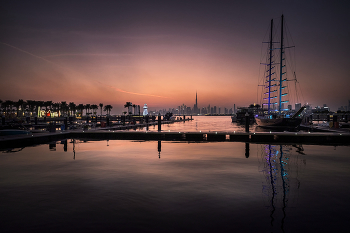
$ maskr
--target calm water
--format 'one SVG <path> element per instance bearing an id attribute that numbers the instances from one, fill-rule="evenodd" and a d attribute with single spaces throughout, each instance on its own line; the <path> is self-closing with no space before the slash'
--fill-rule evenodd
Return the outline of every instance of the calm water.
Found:
<path id="1" fill-rule="evenodd" d="M 0 196 L 1 232 L 230 232 L 346 232 L 347 222 L 350 217 L 350 185 L 350 158 L 349 147 L 343 146 L 338 147 L 306 145 L 265 145 L 234 142 L 194 143 L 161 142 L 153 141 L 92 141 L 86 142 L 68 139 L 62 142 L 18 149 L 14 153 L 4 152 L 0 153 Z"/>
<path id="2" fill-rule="evenodd" d="M 241 125 L 236 123 L 232 123 L 231 116 L 193 116 L 193 121 L 178 122 L 171 124 L 166 124 L 162 125 L 162 131 L 180 131 L 184 132 L 203 131 L 207 132 L 210 131 L 233 132 L 233 131 L 240 132 L 245 132 L 245 125 Z M 150 126 L 148 130 L 153 131 L 157 131 L 159 126 L 155 126 Z M 250 125 L 250 131 L 254 131 L 256 125 Z M 140 130 L 147 130 L 144 128 Z"/>

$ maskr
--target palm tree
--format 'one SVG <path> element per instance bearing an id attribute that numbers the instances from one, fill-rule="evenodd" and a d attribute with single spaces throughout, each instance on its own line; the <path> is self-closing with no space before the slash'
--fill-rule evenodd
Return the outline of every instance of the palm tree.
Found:
<path id="1" fill-rule="evenodd" d="M 52 108 L 53 102 L 51 101 L 45 101 L 43 104 L 44 107 L 45 105 L 45 117 L 48 111 L 48 106 L 50 109 L 50 116 L 51 118 Z"/>
<path id="2" fill-rule="evenodd" d="M 16 105 L 17 113 L 17 117 L 22 116 L 23 116 L 23 107 L 24 103 L 23 99 L 20 99 L 16 102 L 14 102 L 15 107 Z M 20 114 L 20 109 L 22 112 L 22 114 Z"/>
<path id="3" fill-rule="evenodd" d="M 110 115 L 110 112 L 113 107 L 111 105 L 107 105 L 104 107 L 104 111 L 107 111 L 107 115 Z"/>
<path id="4" fill-rule="evenodd" d="M 33 115 L 33 114 L 35 107 L 35 101 L 31 100 L 27 100 L 26 102 L 27 102 L 28 107 L 31 114 L 29 115 Z"/>
<path id="5" fill-rule="evenodd" d="M 102 113 L 103 103 L 100 103 L 99 106 L 101 111 L 101 115 L 102 117 Z"/>
<path id="6" fill-rule="evenodd" d="M 137 105 L 133 104 L 132 106 L 134 110 L 133 111 L 133 115 L 137 115 L 135 113 L 135 109 Z"/>
<path id="7" fill-rule="evenodd" d="M 126 105 L 125 103 L 124 108 L 127 108 L 128 110 L 128 114 L 132 114 L 132 113 L 129 109 L 129 107 L 132 107 L 132 103 L 130 102 L 126 102 Z"/>
<path id="8" fill-rule="evenodd" d="M 82 118 L 83 114 L 84 106 L 83 104 L 79 104 L 77 107 L 78 110 L 80 110 L 81 116 Z"/>
<path id="9" fill-rule="evenodd" d="M 58 112 L 60 105 L 59 103 L 53 103 L 52 106 L 52 111 L 54 112 Z M 59 118 L 59 113 L 58 116 Z M 51 118 L 51 115 L 50 116 Z"/>
<path id="10" fill-rule="evenodd" d="M 8 116 L 12 111 L 12 107 L 14 103 L 12 102 L 14 101 L 9 100 L 5 100 L 5 102 L 3 102 L 3 107 L 5 111 L 5 112 Z"/>
<path id="11" fill-rule="evenodd" d="M 76 104 L 75 106 L 74 102 L 70 102 L 69 104 L 69 108 L 72 116 L 73 115 L 75 115 Z M 74 111 L 74 114 L 73 113 Z"/>
<path id="12" fill-rule="evenodd" d="M 96 111 L 98 108 L 99 107 L 95 104 L 91 105 L 91 107 L 92 111 L 93 109 L 93 114 L 96 115 Z"/>
<path id="13" fill-rule="evenodd" d="M 66 101 L 62 101 L 60 105 L 60 109 L 63 115 L 65 115 L 66 114 L 68 109 L 68 105 L 67 105 Z"/>
<path id="14" fill-rule="evenodd" d="M 36 110 L 36 116 L 38 115 L 39 111 L 39 106 L 41 110 L 45 105 L 45 101 L 33 101 L 35 102 Z M 48 106 L 50 106 L 50 111 L 52 106 L 52 101 L 48 101 Z M 51 118 L 51 115 L 50 116 Z"/>
<path id="15" fill-rule="evenodd" d="M 86 111 L 86 115 L 87 117 L 90 109 L 91 109 L 91 105 L 90 104 L 86 104 L 85 107 Z"/>

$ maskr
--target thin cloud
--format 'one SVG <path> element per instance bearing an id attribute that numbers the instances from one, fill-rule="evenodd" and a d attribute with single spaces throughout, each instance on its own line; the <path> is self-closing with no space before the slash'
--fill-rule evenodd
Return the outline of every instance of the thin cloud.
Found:
<path id="1" fill-rule="evenodd" d="M 105 85 L 115 90 L 116 91 L 124 93 L 136 95 L 147 96 L 151 97 L 162 98 L 170 99 L 172 98 L 158 95 L 147 94 L 141 93 L 139 93 L 127 91 L 114 87 L 115 86 Z M 97 82 L 101 84 L 103 83 L 99 82 Z"/>
<path id="2" fill-rule="evenodd" d="M 34 54 L 19 48 L 14 46 L 0 41 L 0 43 L 12 48 L 16 49 L 17 50 L 27 54 L 34 57 L 45 61 L 54 65 L 58 66 L 58 65 L 51 61 L 46 59 L 45 58 Z"/>
<path id="3" fill-rule="evenodd" d="M 106 54 L 100 53 L 102 54 L 96 53 L 98 54 L 92 53 L 68 53 L 64 54 L 57 54 L 45 56 L 46 58 L 51 57 L 59 57 L 76 56 L 102 56 L 100 57 L 105 56 L 109 57 L 126 56 L 133 56 L 133 54 Z"/>

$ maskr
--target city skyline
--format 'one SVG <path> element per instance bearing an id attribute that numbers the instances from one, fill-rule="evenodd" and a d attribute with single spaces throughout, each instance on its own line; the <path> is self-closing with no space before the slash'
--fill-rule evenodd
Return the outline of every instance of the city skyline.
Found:
<path id="1" fill-rule="evenodd" d="M 75 114 L 79 114 L 83 111 L 89 111 L 89 114 L 95 115 L 105 115 L 109 110 L 108 114 L 113 115 L 134 114 L 135 115 L 142 114 L 142 110 L 143 105 L 127 102 L 121 106 L 104 105 L 104 103 L 95 104 L 85 103 L 78 103 L 63 101 L 61 102 L 24 100 L 20 99 L 17 101 L 8 100 L 4 101 L 0 100 L 0 105 L 4 112 L 12 110 L 12 112 L 19 111 L 26 115 L 37 111 L 39 116 L 46 114 L 49 108 L 50 115 L 53 114 L 56 116 L 63 114 L 67 114 L 74 110 Z M 171 106 L 166 108 L 156 108 L 147 106 L 150 115 L 157 115 L 159 114 L 164 115 L 169 112 L 179 115 L 230 115 L 236 113 L 241 108 L 246 108 L 257 104 L 253 103 L 248 106 L 236 106 L 234 103 L 233 107 L 229 106 L 218 106 L 209 104 L 206 106 L 198 107 L 198 94 L 196 91 L 195 100 L 193 107 L 185 105 L 184 103 L 175 107 Z M 344 111 L 350 111 L 350 101 L 349 99 L 347 105 L 341 105 L 336 109 L 332 109 L 326 104 L 314 106 L 307 104 L 306 108 L 310 110 L 312 109 L 316 111 L 322 111 L 326 110 L 331 112 Z M 295 105 L 290 104 L 286 105 L 282 104 L 282 109 L 295 110 L 299 109 L 305 104 L 299 103 L 295 103 Z M 108 111 L 106 108 L 108 106 Z"/>
<path id="2" fill-rule="evenodd" d="M 225 1 L 215 2 L 179 1 L 172 3 L 145 1 L 122 2 L 106 1 L 102 3 L 97 1 L 77 1 L 50 3 L 43 1 L 4 1 L 1 8 L 0 63 L 0 100 L 46 100 L 96 104 L 101 103 L 113 105 L 112 114 L 120 114 L 125 102 L 129 101 L 142 106 L 146 103 L 153 109 L 171 108 L 183 104 L 193 107 L 193 94 L 198 91 L 200 98 L 197 108 L 210 105 L 231 108 L 235 106 L 245 106 L 260 102 L 257 92 L 258 88 L 258 81 L 261 76 L 261 47 L 271 18 L 278 19 L 283 12 L 296 49 L 297 73 L 298 81 L 302 89 L 300 102 L 310 104 L 314 107 L 326 104 L 333 110 L 346 105 L 350 97 L 349 90 L 350 83 L 348 61 L 349 46 L 345 46 L 350 39 L 348 31 L 344 30 L 349 22 L 346 9 L 349 3 L 340 1 L 330 5 L 325 2 L 297 1 L 253 1 L 249 2 Z"/>

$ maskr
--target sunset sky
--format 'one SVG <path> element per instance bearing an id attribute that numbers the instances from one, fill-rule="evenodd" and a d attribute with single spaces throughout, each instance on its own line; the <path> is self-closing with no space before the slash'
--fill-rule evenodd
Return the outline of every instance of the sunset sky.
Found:
<path id="1" fill-rule="evenodd" d="M 63 101 L 87 104 L 109 104 L 113 106 L 112 114 L 120 114 L 126 101 L 143 106 L 146 102 L 150 109 L 176 107 L 183 104 L 194 107 L 196 90 L 198 94 L 198 104 L 200 108 L 208 105 L 222 107 L 244 106 L 261 101 L 257 93 L 258 80 L 262 77 L 261 50 L 271 19 L 278 21 L 283 13 L 295 45 L 296 69 L 297 78 L 301 87 L 300 103 L 310 103 L 313 107 L 326 104 L 334 110 L 343 105 L 347 105 L 350 98 L 350 20 L 349 16 L 350 4 L 346 1 L 257 1 L 131 1 L 2 1 L 0 16 L 0 100 L 51 100 L 55 102 Z"/>

